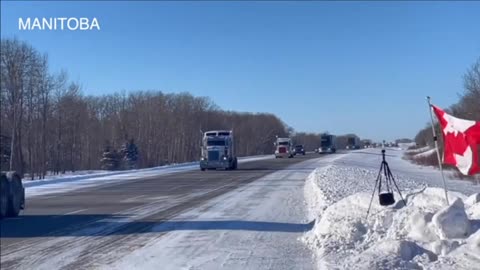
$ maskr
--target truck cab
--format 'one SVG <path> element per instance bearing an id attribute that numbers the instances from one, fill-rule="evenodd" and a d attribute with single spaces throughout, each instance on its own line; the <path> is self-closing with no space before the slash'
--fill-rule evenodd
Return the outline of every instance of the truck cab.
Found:
<path id="1" fill-rule="evenodd" d="M 292 141 L 290 138 L 277 138 L 276 142 L 274 144 L 276 147 L 275 154 L 275 158 L 285 158 L 283 157 L 293 158 L 294 154 L 294 151 Z"/>
<path id="2" fill-rule="evenodd" d="M 360 149 L 360 139 L 357 137 L 348 137 L 347 140 L 347 144 L 346 149 L 352 150 L 356 149 Z"/>
<path id="3" fill-rule="evenodd" d="M 305 150 L 304 145 L 295 145 L 294 151 L 294 155 L 300 154 L 305 155 Z"/>
<path id="4" fill-rule="evenodd" d="M 319 148 L 318 147 L 318 152 L 319 154 L 326 153 L 335 153 L 337 148 L 336 143 L 336 136 L 328 134 L 324 134 L 322 135 L 321 136 L 321 144 Z"/>
<path id="5" fill-rule="evenodd" d="M 213 131 L 208 131 L 203 133 L 202 144 L 201 148 L 200 169 L 203 171 L 207 169 L 227 169 L 225 170 L 237 169 L 238 162 L 235 153 L 233 131 L 225 130 L 215 130 Z"/>

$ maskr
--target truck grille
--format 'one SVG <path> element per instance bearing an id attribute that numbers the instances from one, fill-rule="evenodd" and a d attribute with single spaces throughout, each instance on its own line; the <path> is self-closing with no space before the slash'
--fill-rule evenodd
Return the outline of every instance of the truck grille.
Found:
<path id="1" fill-rule="evenodd" d="M 280 147 L 279 149 L 279 153 L 286 153 L 286 148 L 284 147 Z"/>
<path id="2" fill-rule="evenodd" d="M 208 151 L 208 160 L 214 161 L 218 161 L 220 156 L 219 153 L 219 151 Z"/>

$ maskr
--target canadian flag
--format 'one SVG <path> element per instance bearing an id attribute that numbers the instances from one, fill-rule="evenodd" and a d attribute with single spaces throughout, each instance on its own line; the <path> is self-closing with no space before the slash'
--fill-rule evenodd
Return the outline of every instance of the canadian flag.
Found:
<path id="1" fill-rule="evenodd" d="M 472 175 L 480 171 L 478 158 L 478 152 L 477 148 L 480 143 L 480 122 L 476 121 L 460 119 L 446 113 L 436 106 L 432 105 L 432 107 L 439 121 L 443 132 L 444 146 L 444 152 L 443 163 L 448 164 L 455 165 L 463 175 Z"/>

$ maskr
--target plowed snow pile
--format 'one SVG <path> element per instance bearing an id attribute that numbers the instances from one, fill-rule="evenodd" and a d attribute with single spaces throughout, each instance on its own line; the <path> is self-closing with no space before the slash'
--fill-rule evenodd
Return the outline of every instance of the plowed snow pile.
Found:
<path id="1" fill-rule="evenodd" d="M 443 189 L 415 181 L 415 173 L 410 177 L 406 174 L 397 176 L 406 202 L 405 207 L 397 192 L 395 195 L 396 203 L 388 207 L 380 207 L 376 193 L 368 219 L 366 215 L 374 185 L 375 176 L 378 171 L 358 163 L 353 167 L 346 165 L 351 163 L 347 160 L 313 172 L 306 181 L 305 194 L 311 218 L 316 220 L 314 228 L 304 235 L 303 240 L 316 254 L 319 269 L 480 269 L 480 193 L 475 193 L 469 196 L 459 192 L 449 192 L 450 205 L 446 206 Z M 474 191 L 479 190 L 475 186 Z"/>

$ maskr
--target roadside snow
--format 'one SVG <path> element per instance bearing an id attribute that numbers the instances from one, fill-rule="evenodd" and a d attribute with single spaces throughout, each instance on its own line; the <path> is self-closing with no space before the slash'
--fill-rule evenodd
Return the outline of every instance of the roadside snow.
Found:
<path id="1" fill-rule="evenodd" d="M 406 153 L 410 153 L 412 154 L 424 152 L 429 150 L 432 148 L 429 146 L 425 146 L 423 147 L 414 149 L 406 150 Z"/>
<path id="2" fill-rule="evenodd" d="M 407 203 L 406 207 L 395 192 L 396 203 L 390 207 L 379 207 L 377 194 L 376 194 L 367 220 L 366 215 L 380 165 L 381 158 L 379 149 L 369 149 L 362 151 L 352 152 L 324 167 L 316 170 L 307 179 L 304 192 L 310 218 L 316 220 L 313 230 L 305 234 L 303 240 L 315 253 L 317 258 L 317 267 L 323 269 L 480 269 L 480 194 L 480 186 L 464 181 L 448 180 L 450 206 L 446 206 L 440 173 L 436 170 L 413 165 L 402 159 L 403 151 L 387 151 L 387 161 Z"/>
<path id="3" fill-rule="evenodd" d="M 137 179 L 149 177 L 156 177 L 162 175 L 189 171 L 199 169 L 198 162 L 189 162 L 191 163 L 186 163 L 150 168 L 131 170 L 98 173 L 77 175 L 70 175 L 47 179 L 23 182 L 25 189 L 25 195 L 29 197 L 41 195 L 61 193 L 83 188 L 106 184 L 117 183 L 124 181 L 131 181 Z M 273 158 L 273 155 L 265 155 L 263 156 L 239 157 L 239 164 L 260 160 L 269 159 Z"/>
<path id="4" fill-rule="evenodd" d="M 409 147 L 414 146 L 417 144 L 414 142 L 410 142 L 412 143 L 398 143 L 398 146 L 403 150 L 407 150 Z"/>
<path id="5" fill-rule="evenodd" d="M 436 150 L 434 149 L 431 149 L 424 151 L 414 155 L 413 158 L 425 157 L 435 154 Z"/>

